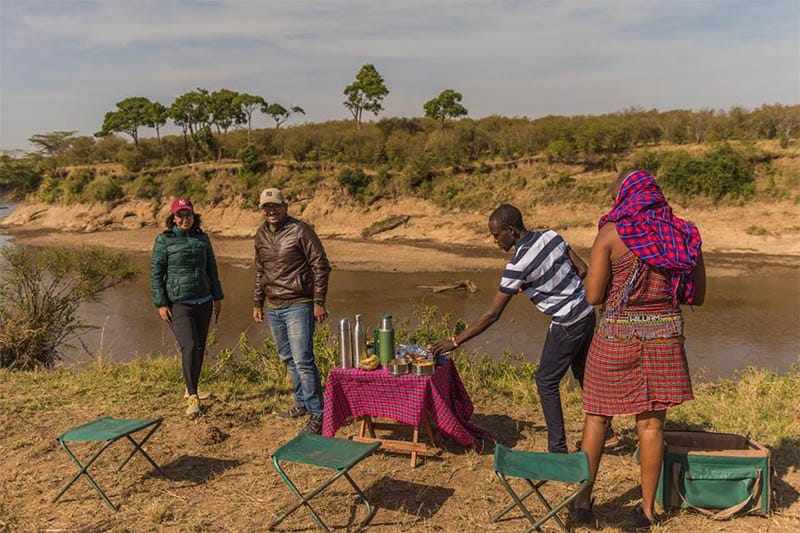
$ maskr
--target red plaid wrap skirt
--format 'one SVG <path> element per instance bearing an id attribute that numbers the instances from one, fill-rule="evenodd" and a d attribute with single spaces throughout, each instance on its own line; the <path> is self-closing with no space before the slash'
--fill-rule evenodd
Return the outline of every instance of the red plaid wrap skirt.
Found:
<path id="1" fill-rule="evenodd" d="M 611 339 L 595 334 L 586 360 L 583 394 L 583 409 L 588 414 L 610 416 L 638 414 L 649 411 L 665 409 L 693 399 L 691 383 L 682 337 L 664 338 L 652 340 L 626 339 Z"/>

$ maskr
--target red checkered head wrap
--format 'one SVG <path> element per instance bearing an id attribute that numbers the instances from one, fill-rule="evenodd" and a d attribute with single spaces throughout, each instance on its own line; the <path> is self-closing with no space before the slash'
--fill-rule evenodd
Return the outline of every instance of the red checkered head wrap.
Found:
<path id="1" fill-rule="evenodd" d="M 645 263 L 665 271 L 670 275 L 673 303 L 681 303 L 692 304 L 694 296 L 694 283 L 690 275 L 697 263 L 701 250 L 702 241 L 698 229 L 691 223 L 674 215 L 654 177 L 646 171 L 636 170 L 629 174 L 622 180 L 613 209 L 599 220 L 599 228 L 609 222 L 615 223 L 617 233 L 628 248 Z"/>

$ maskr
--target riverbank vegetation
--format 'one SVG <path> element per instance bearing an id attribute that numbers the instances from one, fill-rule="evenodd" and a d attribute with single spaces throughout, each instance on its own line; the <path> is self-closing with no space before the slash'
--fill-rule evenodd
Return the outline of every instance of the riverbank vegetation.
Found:
<path id="1" fill-rule="evenodd" d="M 0 247 L 0 347 L 0 367 L 18 370 L 30 370 L 52 368 L 61 358 L 62 352 L 74 347 L 73 343 L 80 342 L 80 334 L 96 326 L 87 323 L 79 317 L 79 305 L 85 302 L 97 301 L 102 292 L 134 277 L 137 273 L 130 260 L 122 254 L 99 248 L 85 248 L 78 250 L 59 248 L 40 250 L 14 246 Z"/>
<path id="2" fill-rule="evenodd" d="M 214 142 L 202 150 L 200 141 L 189 143 L 190 136 L 170 135 L 154 139 L 135 136 L 133 144 L 107 131 L 100 139 L 78 136 L 68 131 L 47 132 L 30 138 L 42 151 L 22 157 L 0 156 L 0 187 L 20 196 L 34 192 L 47 203 L 114 202 L 127 198 L 159 199 L 180 194 L 209 203 L 250 207 L 260 187 L 280 186 L 302 197 L 310 195 L 322 182 L 340 190 L 359 205 L 406 196 L 427 198 L 446 208 L 484 208 L 502 194 L 542 184 L 541 198 L 551 201 L 593 201 L 606 190 L 582 176 L 632 166 L 655 172 L 668 192 L 684 198 L 707 197 L 714 200 L 787 199 L 798 201 L 799 173 L 782 162 L 796 156 L 800 119 L 800 105 L 787 106 L 776 104 L 753 109 L 662 111 L 634 109 L 594 116 L 551 116 L 535 119 L 495 116 L 444 121 L 440 113 L 434 118 L 386 118 L 373 122 L 334 121 L 253 130 L 232 128 L 237 122 L 200 137 Z M 199 131 L 211 131 L 214 119 L 212 96 L 223 91 L 205 91 L 195 95 L 203 105 L 197 104 Z M 230 94 L 224 101 L 237 102 Z"/>
<path id="3" fill-rule="evenodd" d="M 0 529 L 159 529 L 189 531 L 262 529 L 292 498 L 269 464 L 268 453 L 294 435 L 301 425 L 272 415 L 292 402 L 292 391 L 272 341 L 251 347 L 244 334 L 238 346 L 219 350 L 204 368 L 200 387 L 214 395 L 199 419 L 190 422 L 181 413 L 182 382 L 179 359 L 170 355 L 145 356 L 128 363 L 109 363 L 99 354 L 92 362 L 40 372 L 0 370 L 0 425 L 5 433 L 0 445 L 0 488 L 7 497 L 0 508 Z M 713 531 L 720 527 L 739 530 L 795 531 L 800 521 L 800 368 L 797 364 L 781 375 L 762 369 L 743 369 L 732 379 L 713 383 L 695 378 L 695 400 L 670 411 L 667 427 L 729 432 L 747 435 L 771 447 L 775 469 L 775 515 L 769 518 L 741 517 L 720 524 L 690 512 L 674 513 L 660 531 Z M 411 471 L 407 456 L 380 453 L 364 462 L 354 474 L 380 509 L 370 528 L 376 530 L 519 530 L 523 519 L 493 525 L 490 518 L 506 502 L 503 491 L 491 473 L 491 445 L 479 453 L 444 442 L 444 453 Z M 545 450 L 546 436 L 533 378 L 536 366 L 510 353 L 495 361 L 484 354 L 460 350 L 452 356 L 476 407 L 473 421 L 491 431 L 499 443 L 524 449 Z M 165 476 L 150 475 L 144 460 L 114 475 L 109 472 L 127 449 L 110 450 L 110 457 L 93 468 L 95 477 L 123 507 L 117 514 L 106 510 L 87 484 L 79 482 L 61 502 L 52 505 L 48 500 L 75 470 L 53 440 L 63 430 L 98 416 L 138 417 L 165 416 L 164 426 L 147 445 L 148 452 L 161 464 Z M 637 496 L 638 468 L 635 457 L 635 431 L 631 417 L 622 417 L 614 423 L 622 438 L 622 448 L 604 457 L 597 489 L 596 513 L 607 531 L 629 530 Z M 431 307 L 418 310 L 416 327 L 399 324 L 398 337 L 401 342 L 422 342 L 448 335 L 463 324 Z M 561 387 L 570 446 L 579 438 L 582 421 L 580 392 L 570 380 Z M 341 486 L 317 500 L 318 510 L 342 527 L 352 500 Z M 322 326 L 315 336 L 316 352 L 323 378 L 337 361 L 330 328 Z M 297 468 L 296 479 L 305 487 L 319 482 L 318 470 Z M 301 514 L 288 527 L 304 527 L 306 516 Z M 344 427 L 341 435 L 353 434 L 354 427 Z"/>

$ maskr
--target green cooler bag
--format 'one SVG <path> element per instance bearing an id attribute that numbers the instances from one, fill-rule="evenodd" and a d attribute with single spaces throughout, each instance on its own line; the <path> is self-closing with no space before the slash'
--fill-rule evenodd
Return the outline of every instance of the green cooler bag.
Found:
<path id="1" fill-rule="evenodd" d="M 739 435 L 689 431 L 664 431 L 665 450 L 661 476 L 656 497 L 664 509 L 691 508 L 718 520 L 738 514 L 752 513 L 767 515 L 771 510 L 772 472 L 770 453 L 764 446 Z"/>

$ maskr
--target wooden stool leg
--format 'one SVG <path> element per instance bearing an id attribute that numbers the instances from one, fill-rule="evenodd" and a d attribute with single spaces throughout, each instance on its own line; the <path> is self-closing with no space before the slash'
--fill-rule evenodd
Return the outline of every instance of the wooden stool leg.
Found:
<path id="1" fill-rule="evenodd" d="M 412 443 L 419 443 L 419 426 L 413 426 L 413 434 Z M 411 467 L 414 468 L 417 466 L 417 452 L 412 450 L 411 455 Z"/>
<path id="2" fill-rule="evenodd" d="M 429 418 L 426 414 L 425 419 L 426 432 L 429 439 L 432 447 L 437 447 L 431 423 Z"/>
<path id="3" fill-rule="evenodd" d="M 361 418 L 361 422 L 358 436 L 362 438 L 366 436 L 367 418 L 368 420 L 369 416 L 364 416 Z"/>

